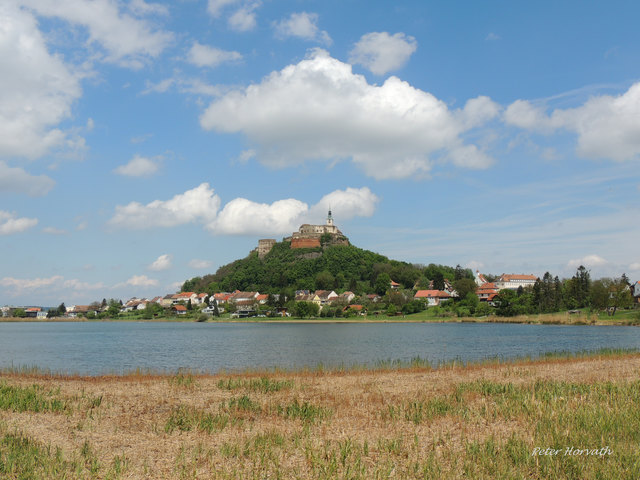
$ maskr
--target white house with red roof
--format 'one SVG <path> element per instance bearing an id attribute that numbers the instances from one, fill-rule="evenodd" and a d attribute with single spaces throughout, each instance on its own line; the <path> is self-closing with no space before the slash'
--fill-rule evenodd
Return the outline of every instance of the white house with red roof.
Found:
<path id="1" fill-rule="evenodd" d="M 253 302 L 257 301 L 257 297 L 259 296 L 259 292 L 244 292 L 237 290 L 228 298 L 228 301 L 237 303 L 240 302 L 247 302 L 251 301 Z"/>
<path id="2" fill-rule="evenodd" d="M 320 299 L 321 305 L 324 305 L 330 303 L 338 298 L 338 294 L 334 291 L 322 290 L 317 290 L 316 289 L 315 294 Z"/>
<path id="3" fill-rule="evenodd" d="M 438 290 L 418 290 L 414 296 L 414 299 L 419 300 L 426 301 L 428 306 L 437 306 L 451 298 L 450 294 L 444 291 Z"/>
<path id="4" fill-rule="evenodd" d="M 482 273 L 481 273 L 477 270 L 476 269 L 475 281 L 476 285 L 480 286 L 486 283 L 489 283 Z"/>
<path id="5" fill-rule="evenodd" d="M 492 302 L 495 296 L 497 295 L 498 291 L 494 282 L 487 282 L 479 286 L 476 290 L 476 294 L 480 301 Z"/>
<path id="6" fill-rule="evenodd" d="M 498 290 L 507 289 L 517 290 L 520 287 L 533 287 L 537 279 L 536 275 L 516 274 L 504 274 L 496 280 L 495 285 Z"/>
<path id="7" fill-rule="evenodd" d="M 339 298 L 343 300 L 347 303 L 351 302 L 355 297 L 355 295 L 354 293 L 350 291 L 347 291 L 339 295 Z"/>

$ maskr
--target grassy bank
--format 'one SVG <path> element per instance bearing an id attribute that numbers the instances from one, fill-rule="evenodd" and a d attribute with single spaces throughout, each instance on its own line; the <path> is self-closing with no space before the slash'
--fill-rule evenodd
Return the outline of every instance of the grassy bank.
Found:
<path id="1" fill-rule="evenodd" d="M 450 364 L 435 370 L 420 362 L 402 366 L 384 365 L 380 370 L 322 371 L 271 374 L 205 375 L 180 374 L 170 376 L 137 374 L 86 378 L 48 375 L 38 371 L 5 372 L 0 375 L 0 478 L 56 479 L 61 478 L 284 478 L 316 479 L 513 478 L 640 478 L 640 353 L 604 351 L 593 354 L 552 355 L 536 360 L 523 359 L 505 364 L 494 362 L 464 366 Z"/>
<path id="2" fill-rule="evenodd" d="M 417 323 L 498 323 L 541 324 L 576 325 L 621 325 L 640 326 L 640 310 L 618 310 L 615 315 L 611 316 L 604 312 L 590 312 L 586 310 L 575 313 L 564 312 L 543 314 L 522 315 L 511 317 L 503 317 L 494 315 L 479 317 L 459 317 L 452 315 L 434 315 L 433 310 L 428 309 L 415 314 L 390 316 L 383 314 L 376 315 L 372 314 L 347 318 L 325 318 L 315 317 L 302 319 L 293 317 L 281 318 L 256 317 L 248 318 L 230 318 L 229 314 L 225 314 L 220 317 L 208 317 L 206 321 L 212 323 L 287 323 L 295 322 L 302 323 L 399 323 L 404 322 Z M 58 317 L 47 319 L 4 317 L 0 321 L 7 322 L 80 322 L 103 321 L 130 322 L 194 322 L 203 320 L 198 316 L 193 317 L 175 316 L 157 317 L 150 319 L 130 315 L 130 316 L 97 320 L 90 320 L 81 317 L 73 319 Z"/>

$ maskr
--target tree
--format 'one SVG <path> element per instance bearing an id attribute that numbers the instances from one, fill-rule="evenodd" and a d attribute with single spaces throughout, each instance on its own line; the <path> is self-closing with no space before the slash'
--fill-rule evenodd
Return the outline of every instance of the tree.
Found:
<path id="1" fill-rule="evenodd" d="M 609 307 L 609 314 L 613 316 L 618 308 L 627 308 L 631 306 L 633 302 L 633 297 L 624 276 L 620 278 L 612 281 L 609 287 L 610 294 Z"/>
<path id="2" fill-rule="evenodd" d="M 432 279 L 433 281 L 433 289 L 438 290 L 444 290 L 445 286 L 445 281 L 444 276 L 442 272 L 439 271 L 434 274 Z"/>
<path id="3" fill-rule="evenodd" d="M 295 316 L 299 318 L 303 318 L 313 316 L 317 316 L 319 311 L 319 307 L 316 303 L 310 302 L 300 301 L 295 303 L 293 311 Z"/>
<path id="4" fill-rule="evenodd" d="M 455 268 L 454 275 L 454 281 L 460 280 L 461 279 L 465 277 L 465 273 L 463 268 L 458 264 L 457 264 Z"/>
<path id="5" fill-rule="evenodd" d="M 577 270 L 576 273 L 572 279 L 572 295 L 577 307 L 584 307 L 588 305 L 590 287 L 591 285 L 590 273 L 584 266 L 580 265 Z"/>
<path id="6" fill-rule="evenodd" d="M 590 294 L 590 303 L 592 307 L 596 310 L 604 310 L 608 308 L 609 302 L 609 296 L 610 292 L 606 281 L 611 279 L 600 279 L 593 282 L 591 287 Z"/>
<path id="7" fill-rule="evenodd" d="M 477 287 L 477 285 L 474 280 L 462 277 L 454 281 L 453 286 L 457 293 L 460 299 L 465 299 L 469 293 L 476 295 L 475 294 Z"/>
<path id="8" fill-rule="evenodd" d="M 108 317 L 113 318 L 117 317 L 120 312 L 121 308 L 121 302 L 115 299 L 110 299 L 108 303 L 108 307 L 107 312 Z"/>
<path id="9" fill-rule="evenodd" d="M 376 293 L 380 295 L 383 295 L 390 289 L 391 281 L 390 275 L 385 272 L 381 272 L 377 277 L 375 283 L 374 289 Z"/>
<path id="10" fill-rule="evenodd" d="M 316 289 L 323 290 L 328 290 L 332 288 L 334 284 L 335 280 L 334 276 L 328 271 L 325 270 L 317 274 L 315 281 Z"/>

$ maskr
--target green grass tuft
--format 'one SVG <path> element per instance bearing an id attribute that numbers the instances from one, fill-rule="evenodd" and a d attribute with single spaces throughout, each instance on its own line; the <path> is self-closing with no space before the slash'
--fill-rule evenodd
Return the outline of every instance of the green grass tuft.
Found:
<path id="1" fill-rule="evenodd" d="M 38 385 L 33 385 L 29 387 L 24 387 L 8 385 L 6 382 L 0 382 L 0 410 L 7 410 L 17 412 L 32 412 L 36 413 L 43 412 L 65 412 L 69 407 L 66 401 L 55 397 L 53 392 L 44 392 L 44 389 Z"/>

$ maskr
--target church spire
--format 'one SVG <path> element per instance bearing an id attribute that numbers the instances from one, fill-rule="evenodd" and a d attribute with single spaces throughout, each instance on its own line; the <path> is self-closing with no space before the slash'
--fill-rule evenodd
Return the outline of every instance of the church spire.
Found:
<path id="1" fill-rule="evenodd" d="M 331 208 L 329 207 L 327 219 L 327 225 L 333 225 L 333 220 L 332 215 Z"/>

